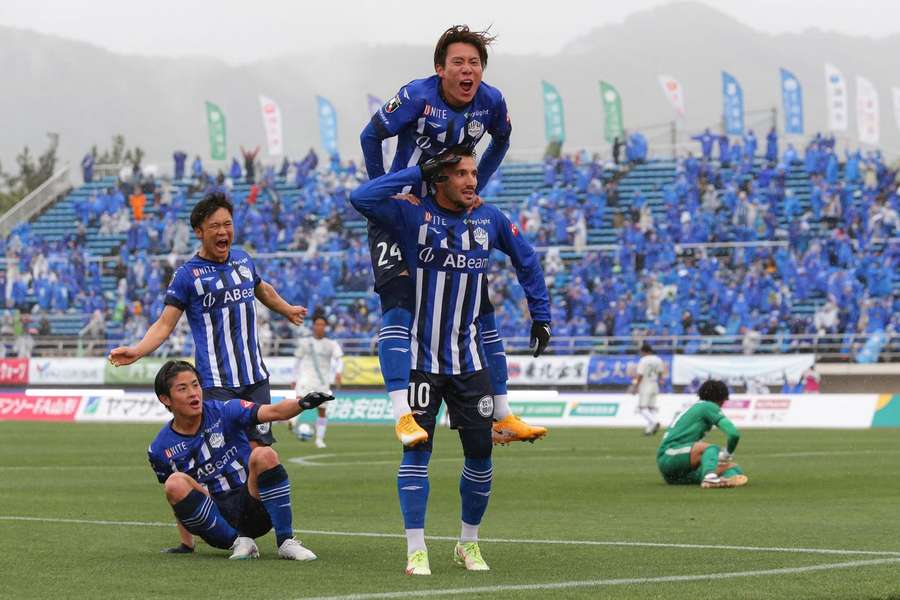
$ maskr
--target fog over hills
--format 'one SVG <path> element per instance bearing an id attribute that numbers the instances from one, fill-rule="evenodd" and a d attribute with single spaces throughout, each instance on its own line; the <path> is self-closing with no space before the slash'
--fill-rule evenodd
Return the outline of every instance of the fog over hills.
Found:
<path id="1" fill-rule="evenodd" d="M 365 95 L 370 92 L 387 100 L 406 81 L 433 73 L 433 47 L 393 45 L 373 47 L 349 43 L 338 51 L 284 57 L 235 67 L 213 58 L 166 58 L 116 54 L 89 44 L 0 26 L 0 69 L 4 79 L 0 101 L 0 160 L 9 171 L 16 153 L 23 145 L 42 150 L 48 130 L 61 133 L 61 156 L 74 163 L 93 143 L 108 147 L 111 136 L 120 132 L 147 150 L 149 161 L 161 161 L 169 169 L 171 151 L 178 146 L 192 154 L 208 155 L 204 100 L 214 101 L 226 111 L 230 155 L 238 155 L 238 146 L 265 145 L 257 94 L 263 93 L 279 102 L 284 116 L 286 151 L 294 158 L 320 142 L 314 101 L 317 94 L 330 98 L 338 111 L 339 141 L 344 156 L 359 157 L 358 133 L 367 121 Z M 824 62 L 834 63 L 847 76 L 851 102 L 849 138 L 856 138 L 855 75 L 866 75 L 879 90 L 881 110 L 881 147 L 900 150 L 900 138 L 891 103 L 891 85 L 899 85 L 900 36 L 872 39 L 808 30 L 800 34 L 771 35 L 754 30 L 709 7 L 691 2 L 668 5 L 633 15 L 620 24 L 601 27 L 573 40 L 556 56 L 506 54 L 499 38 L 484 79 L 505 92 L 513 123 L 513 154 L 537 157 L 544 143 L 541 79 L 554 83 L 564 99 L 568 149 L 602 146 L 602 115 L 598 87 L 601 78 L 614 84 L 622 94 L 626 128 L 670 121 L 674 116 L 656 81 L 660 73 L 672 74 L 684 85 L 687 114 L 682 130 L 691 131 L 719 123 L 721 111 L 721 69 L 729 70 L 742 84 L 747 109 L 780 108 L 779 66 L 793 71 L 803 84 L 806 133 L 825 127 Z"/>

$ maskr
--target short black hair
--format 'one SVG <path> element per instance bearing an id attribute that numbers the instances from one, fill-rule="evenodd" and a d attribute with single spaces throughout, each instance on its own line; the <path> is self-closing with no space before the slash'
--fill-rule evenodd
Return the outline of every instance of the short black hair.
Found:
<path id="1" fill-rule="evenodd" d="M 156 375 L 154 382 L 154 391 L 158 398 L 164 395 L 170 397 L 171 385 L 173 380 L 180 372 L 191 371 L 199 377 L 196 369 L 191 363 L 181 360 L 169 360 L 161 367 Z"/>
<path id="2" fill-rule="evenodd" d="M 729 391 L 727 386 L 723 381 L 710 379 L 702 384 L 698 391 L 698 396 L 700 400 L 709 401 L 720 405 L 727 401 L 729 396 Z"/>
<path id="3" fill-rule="evenodd" d="M 191 229 L 195 229 L 201 226 L 204 221 L 211 215 L 220 208 L 225 208 L 232 216 L 234 211 L 232 203 L 227 198 L 225 194 L 220 192 L 213 192 L 206 195 L 196 204 L 191 213 L 190 218 Z"/>
<path id="4" fill-rule="evenodd" d="M 640 348 L 640 351 L 646 353 L 652 354 L 653 352 L 651 345 L 647 342 L 643 342 Z"/>
<path id="5" fill-rule="evenodd" d="M 318 312 L 314 314 L 312 318 L 312 322 L 314 323 L 318 320 L 323 320 L 327 325 L 328 323 L 328 319 L 324 313 L 322 312 Z"/>
<path id="6" fill-rule="evenodd" d="M 497 37 L 490 35 L 489 30 L 481 31 L 471 31 L 467 25 L 454 25 L 447 29 L 441 36 L 436 45 L 434 55 L 434 62 L 435 66 L 445 67 L 447 51 L 450 45 L 454 43 L 464 43 L 474 46 L 478 51 L 481 62 L 482 68 L 487 67 L 488 55 L 487 48 Z"/>

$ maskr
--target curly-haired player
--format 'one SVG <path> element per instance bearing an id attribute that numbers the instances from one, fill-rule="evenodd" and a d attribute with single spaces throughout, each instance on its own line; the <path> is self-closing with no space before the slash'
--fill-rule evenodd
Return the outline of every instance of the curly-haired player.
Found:
<path id="1" fill-rule="evenodd" d="M 740 487 L 747 484 L 748 478 L 733 460 L 733 454 L 740 439 L 740 434 L 735 426 L 723 413 L 721 407 L 730 395 L 724 382 L 716 380 L 706 380 L 698 391 L 699 401 L 678 416 L 666 432 L 657 451 L 657 465 L 667 484 L 700 484 L 702 488 Z M 727 436 L 726 449 L 721 449 L 716 445 L 701 441 L 714 425 Z"/>

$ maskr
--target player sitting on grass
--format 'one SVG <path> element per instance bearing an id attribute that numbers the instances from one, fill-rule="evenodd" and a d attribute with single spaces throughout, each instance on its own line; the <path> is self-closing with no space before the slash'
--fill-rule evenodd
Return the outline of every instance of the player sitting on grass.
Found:
<path id="1" fill-rule="evenodd" d="M 667 484 L 700 484 L 702 488 L 740 487 L 747 484 L 748 478 L 733 460 L 733 454 L 741 436 L 732 422 L 724 416 L 721 407 L 729 396 L 728 387 L 720 380 L 706 380 L 698 391 L 699 401 L 678 416 L 666 432 L 657 453 L 657 465 Z M 714 425 L 727 436 L 726 449 L 722 450 L 716 445 L 701 441 Z"/>
<path id="2" fill-rule="evenodd" d="M 203 401 L 197 370 L 186 361 L 167 361 L 157 373 L 154 385 L 156 395 L 173 415 L 172 420 L 163 427 L 148 449 L 149 461 L 165 491 L 166 497 L 182 527 L 214 547 L 232 550 L 231 559 L 258 558 L 259 553 L 254 539 L 275 528 L 279 557 L 292 560 L 314 560 L 317 556 L 293 538 L 290 486 L 287 473 L 279 461 L 278 454 L 270 446 L 259 446 L 251 450 L 246 429 L 257 424 L 290 419 L 304 410 L 313 409 L 333 397 L 314 392 L 295 402 L 285 401 L 278 404 L 258 404 L 245 400 Z M 166 551 L 176 553 L 193 553 L 192 538 L 183 533 L 181 546 Z"/>

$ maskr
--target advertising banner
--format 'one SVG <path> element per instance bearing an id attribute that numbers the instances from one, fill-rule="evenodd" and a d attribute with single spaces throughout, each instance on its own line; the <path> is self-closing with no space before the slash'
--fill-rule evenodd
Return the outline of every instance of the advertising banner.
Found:
<path id="1" fill-rule="evenodd" d="M 640 359 L 640 355 L 626 355 L 614 356 L 592 355 L 588 375 L 588 384 L 595 385 L 630 385 L 636 374 L 637 364 Z M 668 378 L 672 371 L 672 356 L 660 356 L 666 367 L 665 373 Z"/>
<path id="2" fill-rule="evenodd" d="M 10 386 L 25 385 L 28 383 L 29 371 L 29 359 L 25 358 L 16 358 L 6 359 L 0 359 L 0 385 Z"/>
<path id="3" fill-rule="evenodd" d="M 664 94 L 679 118 L 685 116 L 685 103 L 683 87 L 676 79 L 669 75 L 659 75 L 658 79 Z"/>
<path id="4" fill-rule="evenodd" d="M 507 360 L 509 381 L 509 385 L 586 385 L 590 356 L 544 356 L 537 358 L 525 355 L 508 355 Z"/>
<path id="5" fill-rule="evenodd" d="M 615 87 L 604 81 L 600 81 L 600 92 L 604 110 L 605 121 L 604 134 L 605 142 L 612 143 L 616 137 L 624 139 L 624 121 L 621 97 Z"/>
<path id="6" fill-rule="evenodd" d="M 772 356 L 720 355 L 702 356 L 675 355 L 672 362 L 672 382 L 677 385 L 686 385 L 696 378 L 703 380 L 711 378 L 722 379 L 733 385 L 740 386 L 751 380 L 766 385 L 781 385 L 785 380 L 798 381 L 803 373 L 814 365 L 815 356 L 811 354 L 788 354 L 790 355 Z"/>
<path id="7" fill-rule="evenodd" d="M 561 97 L 555 87 L 548 82 L 542 81 L 542 93 L 544 102 L 545 120 L 545 138 L 548 143 L 555 142 L 564 142 L 565 138 L 565 130 L 563 106 Z"/>
<path id="8" fill-rule="evenodd" d="M 342 376 L 342 383 L 345 385 L 368 386 L 383 386 L 384 382 L 380 368 L 380 363 L 377 356 L 344 356 L 343 359 L 344 370 Z"/>
<path id="9" fill-rule="evenodd" d="M 104 365 L 109 363 L 103 359 L 91 358 L 31 358 L 28 365 L 28 385 L 60 384 L 83 385 L 104 384 Z"/>
<path id="10" fill-rule="evenodd" d="M 859 141 L 866 144 L 877 145 L 880 137 L 880 118 L 878 93 L 871 81 L 861 76 L 857 76 L 857 95 L 856 100 L 858 133 Z"/>
<path id="11" fill-rule="evenodd" d="M 209 138 L 210 150 L 210 156 L 212 160 L 222 161 L 226 160 L 226 126 L 224 113 L 218 105 L 208 101 L 205 103 Z"/>
<path id="12" fill-rule="evenodd" d="M 76 421 L 128 422 L 135 423 L 167 422 L 173 416 L 152 392 L 142 394 L 127 394 L 115 396 L 86 396 L 76 416 Z"/>
<path id="13" fill-rule="evenodd" d="M 171 359 L 167 358 L 146 356 L 134 363 L 125 366 L 115 367 L 105 360 L 93 359 L 103 373 L 102 383 L 109 385 L 152 385 L 157 373 L 164 363 Z M 183 359 L 193 364 L 193 358 Z M 82 383 L 73 381 L 66 381 L 61 383 Z"/>
<path id="14" fill-rule="evenodd" d="M 730 74 L 723 70 L 722 75 L 723 105 L 723 116 L 725 132 L 730 135 L 742 135 L 744 131 L 744 101 L 741 87 L 737 80 Z"/>
<path id="15" fill-rule="evenodd" d="M 0 394 L 0 421 L 73 421 L 82 398 L 76 396 L 39 396 L 20 394 Z"/>
<path id="16" fill-rule="evenodd" d="M 317 107 L 319 119 L 320 135 L 321 143 L 324 150 L 330 155 L 336 154 L 338 150 L 338 137 L 336 111 L 332 103 L 327 99 L 317 95 Z"/>

